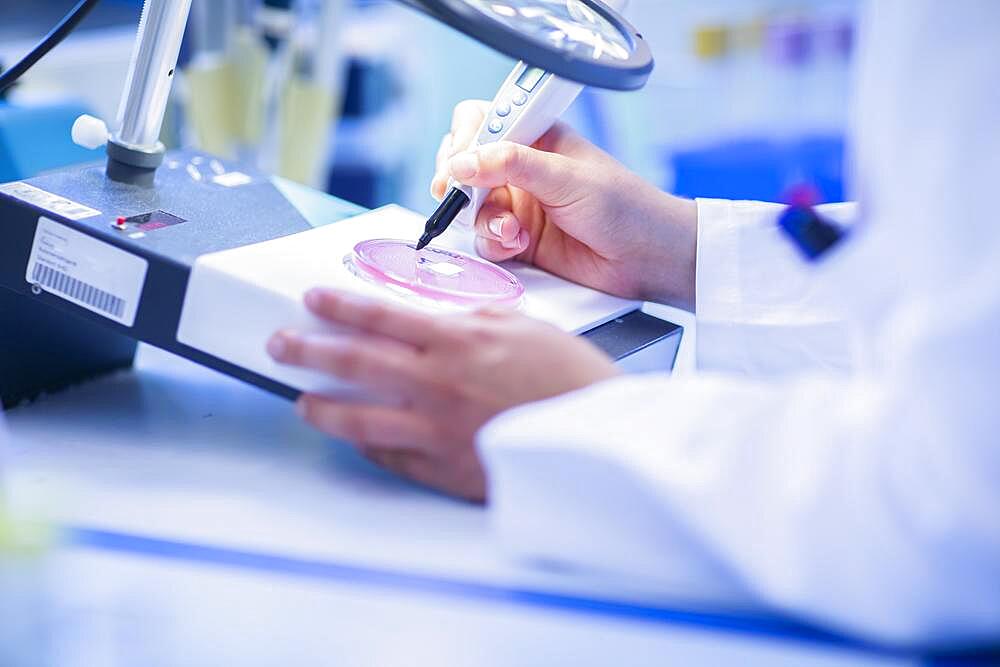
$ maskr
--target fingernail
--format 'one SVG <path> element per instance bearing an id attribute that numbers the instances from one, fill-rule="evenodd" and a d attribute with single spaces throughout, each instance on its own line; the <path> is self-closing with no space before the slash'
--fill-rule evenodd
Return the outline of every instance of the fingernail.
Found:
<path id="1" fill-rule="evenodd" d="M 494 255 L 490 247 L 488 242 L 493 240 L 483 236 L 476 235 L 474 245 L 477 254 L 485 259 L 492 259 Z"/>
<path id="2" fill-rule="evenodd" d="M 271 337 L 267 343 L 266 348 L 270 356 L 277 360 L 283 359 L 287 351 L 288 345 L 284 333 L 277 333 Z"/>
<path id="3" fill-rule="evenodd" d="M 295 404 L 295 412 L 299 417 L 305 419 L 307 411 L 306 400 L 304 396 L 298 399 Z"/>
<path id="4" fill-rule="evenodd" d="M 516 238 L 516 247 L 522 250 L 527 248 L 529 244 L 530 240 L 527 230 L 522 229 L 518 234 Z"/>
<path id="5" fill-rule="evenodd" d="M 496 216 L 489 221 L 487 225 L 490 232 L 495 235 L 498 239 L 502 238 L 503 227 L 505 219 L 504 216 Z"/>
<path id="6" fill-rule="evenodd" d="M 318 288 L 308 290 L 304 296 L 304 302 L 308 308 L 315 309 L 320 306 L 323 296 L 323 292 Z"/>
<path id="7" fill-rule="evenodd" d="M 474 177 L 477 173 L 479 168 L 479 159 L 477 154 L 473 152 L 463 152 L 451 158 L 449 162 L 449 168 L 453 176 L 458 179 L 466 179 Z"/>

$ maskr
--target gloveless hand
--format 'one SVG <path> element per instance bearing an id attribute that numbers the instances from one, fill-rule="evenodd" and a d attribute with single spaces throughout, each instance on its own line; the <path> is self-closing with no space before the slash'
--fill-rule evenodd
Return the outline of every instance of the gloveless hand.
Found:
<path id="1" fill-rule="evenodd" d="M 620 373 L 608 357 L 585 341 L 549 325 L 513 312 L 491 311 L 433 317 L 408 308 L 377 302 L 330 290 L 316 289 L 306 294 L 305 303 L 314 314 L 346 330 L 345 334 L 304 334 L 292 331 L 278 332 L 268 344 L 269 353 L 279 362 L 319 370 L 360 386 L 378 399 L 379 403 L 361 403 L 314 395 L 302 395 L 297 407 L 305 419 L 324 432 L 355 444 L 364 455 L 398 474 L 459 497 L 481 502 L 486 496 L 486 478 L 475 447 L 476 433 L 490 418 L 514 406 L 557 396 L 615 376 Z"/>
<path id="2" fill-rule="evenodd" d="M 449 176 L 467 185 L 492 189 L 475 221 L 477 251 L 486 259 L 501 261 L 513 258 L 533 264 L 568 279 L 619 296 L 671 304 L 693 310 L 697 223 L 696 203 L 660 191 L 562 124 L 557 124 L 532 147 L 505 142 L 489 144 L 467 151 L 490 105 L 482 101 L 466 101 L 456 107 L 451 131 L 443 140 L 437 156 L 437 173 L 430 189 L 439 200 L 444 194 Z"/>

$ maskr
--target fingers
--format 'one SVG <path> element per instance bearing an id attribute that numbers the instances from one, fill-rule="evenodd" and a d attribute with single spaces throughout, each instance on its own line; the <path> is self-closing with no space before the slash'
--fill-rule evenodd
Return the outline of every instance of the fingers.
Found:
<path id="1" fill-rule="evenodd" d="M 473 151 L 460 152 L 449 160 L 450 175 L 462 183 L 477 187 L 495 188 L 509 184 L 525 190 L 546 206 L 566 206 L 586 196 L 590 181 L 588 174 L 580 170 L 579 164 L 570 158 L 509 142 L 499 142 L 482 146 Z"/>
<path id="2" fill-rule="evenodd" d="M 418 347 L 426 347 L 438 341 L 446 334 L 434 318 L 405 307 L 367 299 L 325 288 L 315 288 L 305 295 L 305 305 L 315 315 L 331 323 L 359 331 L 371 333 Z"/>
<path id="3" fill-rule="evenodd" d="M 513 202 L 510 190 L 504 186 L 490 192 L 477 216 L 475 224 L 475 245 L 478 254 L 488 260 L 498 262 L 514 258 L 528 247 L 529 235 L 512 211 Z"/>
<path id="4" fill-rule="evenodd" d="M 352 335 L 304 334 L 291 331 L 282 331 L 274 335 L 267 344 L 268 353 L 278 362 L 315 370 L 332 375 L 345 381 L 381 392 L 388 392 L 400 395 L 409 395 L 423 386 L 425 378 L 424 367 L 417 352 L 411 348 L 383 338 L 379 339 Z"/>
<path id="5" fill-rule="evenodd" d="M 522 229 L 519 221 L 512 211 L 513 201 L 509 188 L 498 188 L 488 194 L 476 217 L 474 228 L 477 235 L 497 241 L 505 248 L 511 249 L 515 247 L 518 234 Z"/>
<path id="6" fill-rule="evenodd" d="M 498 242 L 500 246 L 506 250 L 521 252 L 528 248 L 529 235 L 527 230 L 522 227 L 514 214 L 509 211 L 499 211 L 495 209 L 485 213 L 480 220 L 477 220 L 477 234 L 486 239 Z"/>
<path id="7" fill-rule="evenodd" d="M 373 447 L 365 446 L 360 448 L 362 455 L 377 465 L 390 471 L 400 476 L 412 479 L 416 476 L 426 478 L 430 476 L 426 472 L 426 456 L 421 452 L 408 449 L 383 447 Z"/>
<path id="8" fill-rule="evenodd" d="M 475 503 L 482 503 L 486 497 L 485 487 L 486 483 L 485 477 L 481 470 L 475 470 L 467 474 L 464 478 L 455 479 L 446 470 L 442 470 L 441 461 L 421 452 L 402 449 L 370 448 L 362 448 L 360 453 L 377 465 L 405 478 L 428 487 L 434 488 Z"/>
<path id="9" fill-rule="evenodd" d="M 401 409 L 346 403 L 315 395 L 303 395 L 296 404 L 297 410 L 308 423 L 331 436 L 354 444 L 361 454 L 378 465 L 402 477 L 474 501 L 482 501 L 485 496 L 485 476 L 477 459 L 465 457 L 465 464 L 442 460 L 440 452 L 435 453 L 434 446 L 440 440 L 435 425 L 430 417 Z"/>
<path id="10" fill-rule="evenodd" d="M 451 127 L 453 153 L 466 150 L 473 142 L 485 116 L 489 111 L 490 103 L 482 100 L 467 100 L 457 104 L 454 110 Z"/>
<path id="11" fill-rule="evenodd" d="M 438 150 L 436 158 L 436 171 L 431 186 L 431 193 L 434 198 L 440 201 L 446 193 L 448 180 L 450 176 L 447 164 L 451 156 L 468 148 L 472 143 L 485 115 L 489 109 L 489 103 L 481 100 L 466 100 L 456 105 L 453 115 L 450 131 L 444 136 Z"/>
<path id="12" fill-rule="evenodd" d="M 431 184 L 431 195 L 438 201 L 442 200 L 446 192 L 449 175 L 447 164 L 452 154 L 452 136 L 449 132 L 443 138 L 438 150 L 436 160 L 436 172 Z"/>
<path id="13" fill-rule="evenodd" d="M 595 161 L 602 162 L 615 162 L 613 158 L 580 135 L 569 125 L 559 121 L 554 124 L 533 146 L 543 152 L 558 153 L 579 160 L 591 162 Z"/>
<path id="14" fill-rule="evenodd" d="M 479 470 L 460 488 L 446 483 L 447 470 L 428 448 L 427 443 L 435 442 L 435 427 L 429 418 L 402 410 L 375 406 L 348 404 L 313 395 L 305 395 L 297 402 L 297 409 L 306 421 L 331 436 L 355 444 L 361 454 L 378 465 L 398 475 L 424 485 L 448 491 L 472 500 L 483 500 L 485 483 Z"/>
<path id="15" fill-rule="evenodd" d="M 476 241 L 477 252 L 483 257 L 491 261 L 503 261 L 513 258 L 528 249 L 530 239 L 528 231 L 523 229 L 515 215 L 510 211 L 499 208 L 494 205 L 486 204 L 477 217 L 475 228 L 477 236 Z"/>
<path id="16" fill-rule="evenodd" d="M 408 472 L 412 470 L 416 458 L 421 455 L 402 449 L 384 448 L 363 446 L 358 449 L 363 456 L 377 465 L 405 478 Z"/>
<path id="17" fill-rule="evenodd" d="M 481 257 L 491 262 L 503 262 L 514 259 L 524 251 L 504 248 L 502 244 L 492 239 L 485 238 L 481 236 L 476 236 L 474 242 L 476 253 Z"/>
<path id="18" fill-rule="evenodd" d="M 391 448 L 399 450 L 416 451 L 421 444 L 433 442 L 434 426 L 430 419 L 415 412 L 389 407 L 342 402 L 316 395 L 307 394 L 302 396 L 296 404 L 296 409 L 307 422 L 330 436 L 353 443 L 366 450 Z"/>

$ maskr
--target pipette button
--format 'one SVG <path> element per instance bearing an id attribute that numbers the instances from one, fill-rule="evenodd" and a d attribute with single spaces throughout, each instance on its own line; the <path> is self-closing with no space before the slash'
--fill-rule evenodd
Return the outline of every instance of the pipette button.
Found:
<path id="1" fill-rule="evenodd" d="M 522 91 L 515 94 L 512 99 L 513 104 L 517 106 L 523 106 L 527 101 L 528 97 L 526 93 Z"/>
<path id="2" fill-rule="evenodd" d="M 493 119 L 489 124 L 488 128 L 491 133 L 496 134 L 500 133 L 504 128 L 503 122 L 498 119 Z"/>
<path id="3" fill-rule="evenodd" d="M 507 103 L 502 103 L 497 106 L 496 111 L 496 115 L 500 117 L 505 117 L 509 115 L 511 111 L 511 106 Z"/>

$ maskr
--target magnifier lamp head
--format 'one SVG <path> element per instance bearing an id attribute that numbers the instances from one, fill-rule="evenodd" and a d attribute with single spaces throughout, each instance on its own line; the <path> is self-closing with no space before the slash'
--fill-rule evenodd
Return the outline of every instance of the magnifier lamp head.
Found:
<path id="1" fill-rule="evenodd" d="M 405 4 L 418 9 L 498 51 L 570 81 L 594 87 L 621 90 L 635 90 L 644 86 L 653 68 L 652 54 L 640 33 L 616 11 L 600 0 L 400 0 Z"/>

